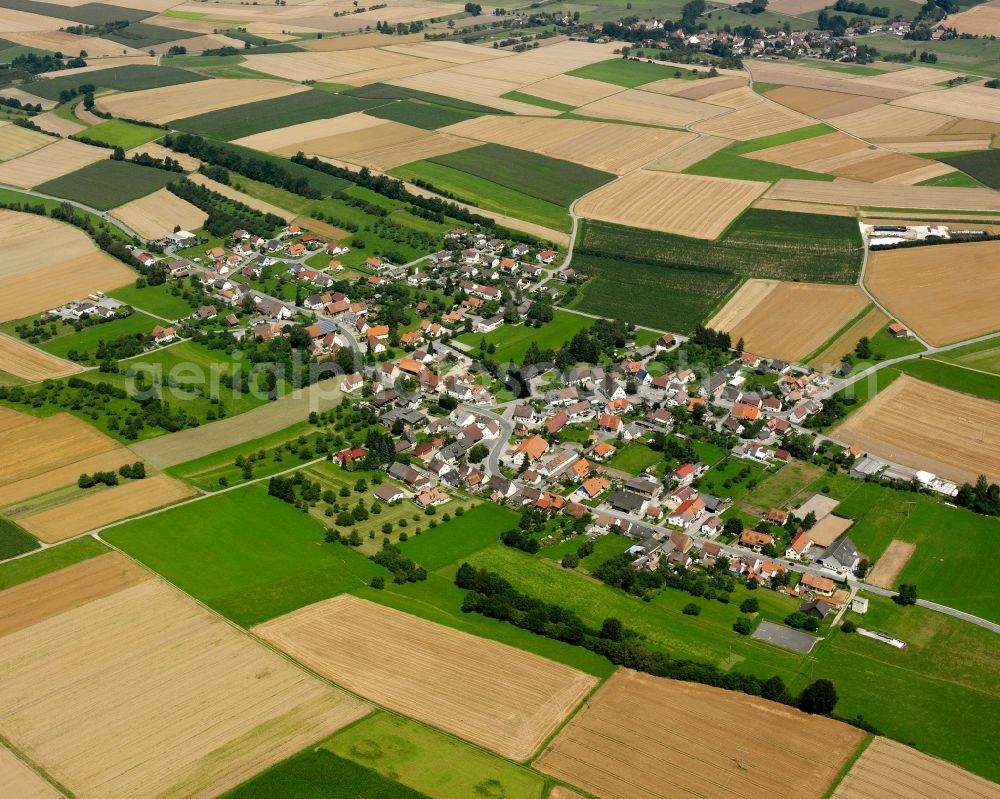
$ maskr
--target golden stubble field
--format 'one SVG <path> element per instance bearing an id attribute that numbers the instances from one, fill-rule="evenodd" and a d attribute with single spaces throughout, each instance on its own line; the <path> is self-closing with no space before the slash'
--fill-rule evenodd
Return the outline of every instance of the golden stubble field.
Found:
<path id="1" fill-rule="evenodd" d="M 3 122 L 0 126 L 0 161 L 5 161 L 20 157 L 40 148 L 53 143 L 53 139 L 43 134 L 11 123 Z"/>
<path id="2" fill-rule="evenodd" d="M 519 761 L 528 758 L 597 682 L 591 676 L 533 654 L 446 627 L 349 595 L 340 595 L 255 627 L 254 632 L 322 675 L 367 698 Z"/>
<path id="3" fill-rule="evenodd" d="M 923 186 L 897 186 L 886 184 L 871 184 L 853 180 L 839 179 L 832 182 L 792 179 L 785 178 L 778 181 L 767 193 L 767 197 L 772 199 L 884 208 L 907 208 L 920 209 L 937 208 L 961 211 L 1000 211 L 1000 193 L 987 188 L 962 188 Z"/>
<path id="4" fill-rule="evenodd" d="M 192 230 L 203 225 L 207 217 L 205 212 L 164 188 L 113 209 L 108 213 L 127 225 L 144 238 L 156 240 L 172 232 L 178 224 L 184 230 Z"/>
<path id="5" fill-rule="evenodd" d="M 0 164 L 0 182 L 22 188 L 30 188 L 70 173 L 108 157 L 108 150 L 67 139 L 52 139 L 53 143 Z"/>
<path id="6" fill-rule="evenodd" d="M 858 444 L 862 450 L 883 458 L 935 473 L 949 480 L 974 483 L 980 474 L 985 474 L 991 482 L 1000 482 L 1000 403 L 970 396 L 921 381 L 904 374 L 900 376 L 837 427 L 830 435 L 838 440 Z"/>
<path id="7" fill-rule="evenodd" d="M 869 301 L 857 286 L 782 282 L 773 280 L 750 279 L 746 282 L 708 324 L 714 329 L 729 331 L 734 341 L 743 338 L 746 351 L 763 356 L 794 362 L 799 361 L 825 342 L 845 324 L 863 310 Z"/>
<path id="8" fill-rule="evenodd" d="M 57 357 L 4 334 L 0 334 L 0 363 L 5 371 L 32 382 L 47 379 L 53 379 L 77 373 L 82 370 L 77 364 Z"/>
<path id="9" fill-rule="evenodd" d="M 939 345 L 972 337 L 1000 329 L 1000 241 L 988 241 L 871 252 L 864 283 L 886 309 L 930 344 Z"/>
<path id="10" fill-rule="evenodd" d="M 943 796 L 952 799 L 1000 799 L 1000 786 L 966 771 L 954 765 L 883 737 L 875 737 L 859 757 L 832 795 L 832 799 L 936 799 Z"/>
<path id="11" fill-rule="evenodd" d="M 621 669 L 612 676 L 550 744 L 535 765 L 542 772 L 570 782 L 603 799 L 687 799 L 692 796 L 716 799 L 774 796 L 820 799 L 842 766 L 864 738 L 864 733 L 843 723 L 747 695 L 692 683 L 678 682 Z M 823 757 L 816 757 L 817 742 L 822 745 Z"/>
<path id="12" fill-rule="evenodd" d="M 111 553 L 15 588 L 13 601 L 0 592 L 0 615 L 8 632 L 1 638 L 0 734 L 79 797 L 168 796 L 213 797 L 366 714 L 369 706 L 316 679 L 116 553 Z"/>
<path id="13" fill-rule="evenodd" d="M 584 217 L 685 236 L 707 239 L 716 239 L 731 222 L 768 188 L 768 183 L 639 170 L 601 188 L 579 200 L 575 207 L 576 213 Z"/>

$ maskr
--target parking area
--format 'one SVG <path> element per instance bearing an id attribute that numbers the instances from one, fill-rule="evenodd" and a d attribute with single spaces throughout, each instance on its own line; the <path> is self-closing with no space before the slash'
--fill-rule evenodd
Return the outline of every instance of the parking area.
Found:
<path id="1" fill-rule="evenodd" d="M 794 629 L 767 621 L 762 621 L 751 637 L 803 654 L 808 654 L 820 638 Z"/>

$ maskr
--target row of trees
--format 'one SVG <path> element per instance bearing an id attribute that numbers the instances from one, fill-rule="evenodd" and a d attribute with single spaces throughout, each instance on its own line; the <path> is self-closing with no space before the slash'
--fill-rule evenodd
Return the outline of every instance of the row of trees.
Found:
<path id="1" fill-rule="evenodd" d="M 235 200 L 226 197 L 186 178 L 181 178 L 168 184 L 167 189 L 172 193 L 196 206 L 208 215 L 203 228 L 217 237 L 228 237 L 235 229 L 243 229 L 265 237 L 270 236 L 277 229 L 285 226 L 286 220 L 271 213 L 264 213 Z"/>

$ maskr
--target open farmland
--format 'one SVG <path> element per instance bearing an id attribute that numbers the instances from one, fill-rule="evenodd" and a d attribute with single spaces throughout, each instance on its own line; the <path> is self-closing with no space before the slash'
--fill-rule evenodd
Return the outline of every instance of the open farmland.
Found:
<path id="1" fill-rule="evenodd" d="M 978 36 L 995 36 L 1000 29 L 1000 4 L 993 2 L 989 2 L 968 8 L 957 14 L 949 15 L 949 26 L 961 33 L 966 33 Z"/>
<path id="2" fill-rule="evenodd" d="M 78 365 L 54 356 L 18 340 L 5 335 L 0 335 L 0 361 L 3 365 L 4 371 L 33 382 L 41 380 L 63 377 L 82 371 Z"/>
<path id="3" fill-rule="evenodd" d="M 706 135 L 680 146 L 662 157 L 645 165 L 645 169 L 672 172 L 682 172 L 713 155 L 731 144 L 730 140 Z"/>
<path id="4" fill-rule="evenodd" d="M 138 125 L 118 119 L 112 119 L 94 125 L 86 129 L 87 138 L 106 143 L 112 146 L 119 146 L 126 150 L 141 146 L 164 135 L 162 130 L 142 125 Z"/>
<path id="5" fill-rule="evenodd" d="M 769 99 L 795 111 L 820 119 L 826 119 L 833 116 L 839 116 L 864 110 L 880 104 L 881 100 L 876 98 L 819 89 L 811 89 L 794 86 L 784 86 L 767 92 L 764 95 Z"/>
<path id="6" fill-rule="evenodd" d="M 683 128 L 694 123 L 727 112 L 724 107 L 674 96 L 631 89 L 626 90 L 595 101 L 577 109 L 577 113 L 601 119 L 619 119 L 625 121 L 676 128 Z"/>
<path id="7" fill-rule="evenodd" d="M 1000 305 L 1000 241 L 941 245 L 871 253 L 865 280 L 867 287 L 891 313 L 933 346 L 973 337 L 1000 328 L 997 310 Z"/>
<path id="8" fill-rule="evenodd" d="M 39 190 L 52 195 L 78 201 L 101 210 L 107 210 L 153 193 L 179 177 L 178 173 L 150 167 L 144 167 L 130 162 L 104 159 L 40 185 Z"/>
<path id="9" fill-rule="evenodd" d="M 853 324 L 845 330 L 825 348 L 812 359 L 810 364 L 816 368 L 828 369 L 832 365 L 840 363 L 843 356 L 854 350 L 860 338 L 866 337 L 870 339 L 884 329 L 892 320 L 872 303 L 871 308 Z"/>
<path id="10" fill-rule="evenodd" d="M 443 132 L 529 151 L 619 174 L 632 170 L 695 138 L 693 134 L 685 132 L 571 119 L 545 119 L 534 117 L 484 116 L 444 128 Z"/>
<path id="11" fill-rule="evenodd" d="M 914 94 L 892 102 L 895 106 L 1000 124 L 1000 98 L 995 90 L 982 86 L 965 84 L 952 88 Z"/>
<path id="12" fill-rule="evenodd" d="M 0 322 L 50 309 L 62 303 L 84 297 L 96 291 L 108 291 L 134 281 L 134 272 L 116 259 L 96 249 L 91 239 L 82 231 L 70 225 L 36 215 L 0 209 L 0 237 L 4 242 L 4 257 L 0 265 Z M 36 243 L 42 239 L 47 246 L 40 249 Z"/>
<path id="13" fill-rule="evenodd" d="M 647 171 L 634 172 L 580 200 L 575 209 L 580 216 L 614 223 L 679 235 L 714 240 L 758 197 L 769 187 L 764 183 Z"/>
<path id="14" fill-rule="evenodd" d="M 20 157 L 52 143 L 53 139 L 41 133 L 4 121 L 0 126 L 0 161 L 5 161 Z"/>
<path id="15" fill-rule="evenodd" d="M 365 112 L 370 116 L 428 130 L 433 130 L 480 116 L 480 112 L 450 107 L 417 100 L 403 99 L 369 109 Z"/>
<path id="16" fill-rule="evenodd" d="M 951 480 L 975 483 L 978 474 L 986 474 L 992 482 L 1000 482 L 1000 403 L 969 396 L 901 375 L 834 430 L 832 435 L 839 440 L 859 444 L 863 450 L 893 461 L 906 464 L 933 472 Z M 920 430 L 919 440 L 914 439 L 914 430 Z"/>
<path id="17" fill-rule="evenodd" d="M 986 186 L 996 190 L 1000 190 L 1000 150 L 985 150 L 977 153 L 965 153 L 943 157 L 939 160 L 960 170 Z"/>
<path id="18" fill-rule="evenodd" d="M 691 129 L 703 133 L 743 141 L 776 134 L 801 128 L 816 123 L 813 119 L 788 109 L 776 103 L 764 101 L 757 104 L 745 107 L 728 114 L 717 116 L 692 125 Z"/>
<path id="19" fill-rule="evenodd" d="M 115 115 L 139 119 L 157 124 L 162 124 L 180 118 L 259 101 L 267 100 L 306 91 L 304 87 L 276 81 L 251 79 L 210 79 L 191 84 L 172 85 L 121 94 L 115 94 L 99 97 L 97 103 L 99 109 Z"/>
<path id="20" fill-rule="evenodd" d="M 0 746 L 0 783 L 4 786 L 5 792 L 20 799 L 62 799 L 63 794 L 48 782 L 36 773 L 20 759 L 4 746 Z"/>
<path id="21" fill-rule="evenodd" d="M 859 287 L 824 284 L 792 283 L 769 280 L 750 280 L 745 283 L 726 305 L 707 325 L 712 328 L 729 332 L 734 342 L 743 338 L 746 352 L 797 363 L 826 341 L 866 307 L 868 300 Z"/>
<path id="22" fill-rule="evenodd" d="M 51 543 L 94 529 L 118 520 L 143 513 L 191 497 L 195 492 L 192 488 L 165 475 L 158 475 L 146 479 L 130 482 L 88 495 L 83 498 L 34 515 L 19 519 L 19 523 L 27 530 L 44 542 Z"/>
<path id="23" fill-rule="evenodd" d="M 141 236 L 148 239 L 157 240 L 170 233 L 178 226 L 186 230 L 192 230 L 202 226 L 207 217 L 205 212 L 163 188 L 145 196 L 111 209 L 110 215 L 122 221 Z"/>
<path id="24" fill-rule="evenodd" d="M 47 146 L 32 151 L 20 157 L 12 159 L 0 164 L 0 183 L 7 184 L 23 188 L 31 188 L 73 172 L 95 162 L 108 159 L 109 151 L 102 148 L 67 139 L 60 139 Z"/>
<path id="25" fill-rule="evenodd" d="M 311 677 L 116 554 L 107 554 L 42 579 L 39 608 L 32 593 L 35 582 L 15 587 L 20 602 L 6 613 L 0 658 L 5 676 L 0 694 L 5 711 L 0 733 L 80 797 L 146 795 L 213 796 L 367 713 L 367 706 Z M 98 580 L 106 586 L 106 595 L 93 597 Z M 88 572 L 92 578 L 81 584 L 79 572 Z M 9 606 L 0 593 L 0 605 Z"/>
<path id="26" fill-rule="evenodd" d="M 583 673 L 508 646 L 462 633 L 349 595 L 338 596 L 256 627 L 255 632 L 314 670 L 375 701 L 520 761 L 530 756 L 597 681 Z M 409 665 L 403 672 L 395 665 L 404 661 Z"/>
<path id="27" fill-rule="evenodd" d="M 871 184 L 846 179 L 830 182 L 790 179 L 782 179 L 766 193 L 766 197 L 773 199 L 872 207 L 895 208 L 934 209 L 940 208 L 961 211 L 1000 211 L 1000 196 L 997 192 L 984 188 L 965 188 L 906 186 Z"/>
<path id="28" fill-rule="evenodd" d="M 838 772 L 864 738 L 864 733 L 848 725 L 745 694 L 658 678 L 622 669 L 611 678 L 551 743 L 535 765 L 543 772 L 580 786 L 602 799 L 631 799 L 639 795 L 653 799 L 678 799 L 695 795 L 724 799 L 753 795 L 810 797 L 820 799 Z M 811 744 L 822 739 L 824 756 L 816 758 Z"/>
<path id="29" fill-rule="evenodd" d="M 75 89 L 83 83 L 89 83 L 98 87 L 128 94 L 134 92 L 164 87 L 177 86 L 205 80 L 204 76 L 195 73 L 169 66 L 155 66 L 151 64 L 124 66 L 88 71 L 85 78 L 76 72 L 61 77 L 49 78 L 32 83 L 32 91 L 50 100 L 57 100 L 64 89 Z M 121 116 L 135 118 L 143 118 L 136 114 L 125 113 Z"/>
<path id="30" fill-rule="evenodd" d="M 873 794 L 883 799 L 934 799 L 945 796 L 955 799 L 997 799 L 1000 795 L 1000 786 L 968 772 L 947 762 L 923 753 L 892 740 L 880 736 L 873 739 L 844 777 L 832 795 L 832 799 L 869 799 Z"/>
<path id="31" fill-rule="evenodd" d="M 582 106 L 608 96 L 623 91 L 620 86 L 594 80 L 566 75 L 558 75 L 525 86 L 521 89 L 522 93 L 543 99 L 576 107 Z"/>

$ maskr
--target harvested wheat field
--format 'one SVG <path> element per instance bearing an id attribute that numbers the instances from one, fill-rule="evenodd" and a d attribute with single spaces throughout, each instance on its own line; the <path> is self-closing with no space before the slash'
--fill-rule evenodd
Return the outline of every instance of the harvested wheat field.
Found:
<path id="1" fill-rule="evenodd" d="M 562 41 L 520 53 L 499 65 L 487 63 L 472 63 L 457 66 L 448 71 L 457 74 L 489 79 L 499 77 L 506 81 L 514 81 L 522 85 L 533 83 L 541 79 L 552 77 L 610 58 L 615 47 L 611 44 L 591 44 L 575 41 Z M 670 73 L 665 66 L 663 77 L 668 77 Z"/>
<path id="2" fill-rule="evenodd" d="M 899 137 L 890 139 L 879 139 L 879 144 L 887 149 L 914 154 L 927 152 L 931 150 L 937 153 L 959 153 L 968 151 L 989 149 L 991 145 L 991 138 L 918 137 L 913 139 Z"/>
<path id="3" fill-rule="evenodd" d="M 80 132 L 86 129 L 85 125 L 65 118 L 58 115 L 55 112 L 51 111 L 33 117 L 32 121 L 42 129 L 50 132 L 59 134 L 60 136 L 67 137 Z"/>
<path id="4" fill-rule="evenodd" d="M 0 183 L 12 185 L 22 188 L 30 188 L 70 173 L 97 161 L 108 158 L 108 150 L 67 139 L 57 139 L 51 144 L 0 165 Z"/>
<path id="5" fill-rule="evenodd" d="M 520 91 L 533 96 L 577 107 L 582 106 L 623 91 L 623 87 L 594 80 L 581 78 L 568 75 L 559 75 L 524 86 Z"/>
<path id="6" fill-rule="evenodd" d="M 374 701 L 486 747 L 515 760 L 527 759 L 594 685 L 597 680 L 574 669 L 494 641 L 483 639 L 346 594 L 301 609 L 256 627 L 253 631 L 317 672 Z"/>
<path id="7" fill-rule="evenodd" d="M 411 62 L 359 71 L 337 77 L 337 82 L 352 86 L 362 86 L 374 83 L 385 83 L 395 80 L 447 68 L 450 64 L 421 59 L 415 59 Z"/>
<path id="8" fill-rule="evenodd" d="M 1000 786 L 949 763 L 883 737 L 876 737 L 854 763 L 833 794 L 831 799 L 935 799 L 946 796 L 950 799 L 999 799 Z"/>
<path id="9" fill-rule="evenodd" d="M 881 182 L 897 185 L 909 185 L 916 180 L 927 179 L 954 171 L 953 167 L 933 162 L 911 155 L 882 150 L 869 150 L 864 156 L 853 161 L 827 170 L 830 174 L 849 179 L 872 183 Z"/>
<path id="10" fill-rule="evenodd" d="M 21 45 L 71 54 L 84 50 L 88 53 L 87 61 L 89 66 L 95 60 L 115 56 L 120 57 L 124 53 L 128 56 L 142 55 L 141 51 L 110 40 L 92 36 L 81 36 L 54 29 L 50 30 L 14 33 L 8 35 L 9 40 Z M 102 68 L 109 65 L 104 63 Z"/>
<path id="11" fill-rule="evenodd" d="M 586 165 L 594 168 L 619 174 L 632 170 L 673 150 L 680 145 L 697 138 L 691 133 L 617 124 L 565 119 L 546 119 L 510 116 L 483 116 L 440 129 L 441 132 L 522 149 Z"/>
<path id="12" fill-rule="evenodd" d="M 811 169 L 816 172 L 815 166 L 826 159 L 836 158 L 848 154 L 869 152 L 867 145 L 857 139 L 838 132 L 833 133 L 754 151 L 745 154 L 744 157 L 767 161 L 784 165 Z"/>
<path id="13" fill-rule="evenodd" d="M 948 15 L 948 25 L 961 33 L 966 33 L 978 36 L 993 36 L 1000 35 L 1000 4 L 994 1 L 973 7 L 956 14 Z"/>
<path id="14" fill-rule="evenodd" d="M 745 78 L 720 76 L 716 77 L 706 78 L 695 81 L 684 81 L 680 91 L 675 90 L 667 93 L 684 98 L 694 100 L 700 100 L 729 90 L 748 86 Z M 653 84 L 643 85 L 644 90 L 658 91 L 654 88 L 650 88 Z"/>
<path id="15" fill-rule="evenodd" d="M 6 677 L 0 687 L 0 703 L 5 708 L 0 733 L 79 797 L 162 796 L 207 797 L 216 795 L 364 715 L 369 707 L 312 677 L 152 576 L 100 598 L 92 598 L 94 588 L 71 574 L 60 612 L 1 638 L 0 668 Z M 48 582 L 43 589 L 49 597 L 59 589 Z M 57 580 L 69 569 L 53 574 Z"/>
<path id="16" fill-rule="evenodd" d="M 603 799 L 680 799 L 695 796 L 716 799 L 741 799 L 748 796 L 790 796 L 819 799 L 864 737 L 864 733 L 848 725 L 745 694 L 659 678 L 620 668 L 560 733 L 535 763 L 537 770 L 572 783 Z M 824 757 L 815 757 L 815 741 L 822 741 Z"/>
<path id="17" fill-rule="evenodd" d="M 494 60 L 500 57 L 514 56 L 513 52 L 493 50 L 458 42 L 442 41 L 426 42 L 422 40 L 422 35 L 417 34 L 417 41 L 388 45 L 382 49 L 386 50 L 427 59 L 459 64 L 488 60 Z M 384 35 L 377 42 L 385 42 Z M 359 38 L 353 36 L 349 39 Z"/>
<path id="18" fill-rule="evenodd" d="M 120 49 L 118 57 L 99 59 L 87 59 L 88 65 L 84 67 L 70 68 L 43 73 L 46 80 L 69 75 L 77 75 L 95 71 L 108 69 L 114 67 L 137 65 L 155 65 L 156 61 L 155 57 L 143 54 L 131 55 L 121 55 Z M 91 41 L 105 41 L 98 39 L 87 39 Z M 77 47 L 83 44 L 82 40 Z"/>
<path id="19" fill-rule="evenodd" d="M 692 126 L 691 130 L 743 141 L 793 130 L 815 123 L 812 119 L 775 103 L 764 101 L 715 118 L 698 123 Z"/>
<path id="20" fill-rule="evenodd" d="M 1000 193 L 984 188 L 964 188 L 878 185 L 842 179 L 830 182 L 790 179 L 780 179 L 767 193 L 767 197 L 773 199 L 885 208 L 904 208 L 923 209 L 944 208 L 960 211 L 1000 211 Z"/>
<path id="21" fill-rule="evenodd" d="M 54 141 L 50 136 L 6 122 L 1 122 L 0 127 L 0 161 L 6 161 L 20 157 L 50 144 Z"/>
<path id="22" fill-rule="evenodd" d="M 865 451 L 880 457 L 930 471 L 950 480 L 975 483 L 978 474 L 986 474 L 991 483 L 1000 481 L 1000 403 L 974 397 L 923 382 L 904 374 L 871 399 L 831 433 L 835 439 L 858 444 Z M 915 439 L 914 430 L 920 430 L 919 438 Z"/>
<path id="23" fill-rule="evenodd" d="M 193 182 L 264 213 L 271 213 L 287 220 L 296 215 L 292 212 L 251 196 L 229 186 L 215 181 L 199 173 L 193 173 L 188 177 Z"/>
<path id="24" fill-rule="evenodd" d="M 845 324 L 867 306 L 867 299 L 859 287 L 824 284 L 793 283 L 770 280 L 750 279 L 743 285 L 708 325 L 712 328 L 729 332 L 735 340 L 743 338 L 747 351 L 766 357 L 798 362 L 825 342 Z"/>
<path id="25" fill-rule="evenodd" d="M 45 543 L 52 543 L 161 507 L 189 498 L 196 493 L 191 487 L 162 474 L 149 478 L 130 482 L 91 494 L 81 499 L 17 520 L 22 527 Z"/>
<path id="26" fill-rule="evenodd" d="M 704 102 L 730 109 L 741 109 L 756 105 L 761 102 L 761 97 L 755 92 L 747 87 L 741 87 L 730 89 L 710 95 L 704 98 Z"/>
<path id="27" fill-rule="evenodd" d="M 75 24 L 71 21 L 59 18 L 32 13 L 19 11 L 8 8 L 0 8 L 0 29 L 6 33 L 43 31 L 71 26 Z"/>
<path id="28" fill-rule="evenodd" d="M 52 468 L 43 473 L 11 481 L 0 486 L 0 507 L 9 506 L 54 490 L 75 485 L 81 473 L 92 473 L 98 471 L 116 471 L 121 466 L 136 460 L 135 456 L 121 448 L 116 448 Z M 10 512 L 18 509 L 9 507 Z M 0 439 L 4 438 L 0 432 Z"/>
<path id="29" fill-rule="evenodd" d="M 535 116 L 558 116 L 557 110 L 503 98 L 504 94 L 520 90 L 523 82 L 508 79 L 506 66 L 502 67 L 488 63 L 478 65 L 488 69 L 490 76 L 473 76 L 456 71 L 460 66 L 428 73 L 395 79 L 389 82 L 393 85 L 446 96 L 475 103 L 515 114 Z M 536 80 L 543 75 L 537 75 L 532 79 Z"/>
<path id="30" fill-rule="evenodd" d="M 963 73 L 928 67 L 910 65 L 905 68 L 876 75 L 857 78 L 857 85 L 871 85 L 892 88 L 898 88 L 910 93 L 925 91 L 936 91 L 945 81 L 960 77 Z"/>
<path id="31" fill-rule="evenodd" d="M 321 39 L 297 40 L 295 45 L 310 51 L 323 52 L 358 49 L 383 45 L 386 40 L 384 35 L 379 32 L 372 32 L 340 37 L 328 37 Z M 413 34 L 393 35 L 393 42 L 420 42 L 424 41 L 422 32 Z M 280 41 L 287 41 L 295 37 L 272 33 L 267 37 Z M 400 45 L 394 45 L 383 49 L 391 50 Z"/>
<path id="32" fill-rule="evenodd" d="M 772 11 L 779 14 L 789 14 L 796 15 L 811 11 L 817 11 L 829 4 L 823 0 L 775 0 L 769 4 L 768 8 Z"/>
<path id="33" fill-rule="evenodd" d="M 179 225 L 182 229 L 191 230 L 201 227 L 207 218 L 208 214 L 164 188 L 153 193 L 115 208 L 107 212 L 134 230 L 143 238 L 157 240 L 170 233 Z"/>
<path id="34" fill-rule="evenodd" d="M 689 100 L 675 96 L 648 92 L 635 89 L 628 89 L 579 108 L 578 113 L 604 119 L 618 119 L 626 121 L 677 128 L 682 128 L 695 122 L 725 113 L 724 108 L 695 100 Z"/>
<path id="35" fill-rule="evenodd" d="M 847 206 L 828 205 L 824 204 L 770 199 L 765 197 L 755 202 L 752 207 L 771 210 L 782 210 L 823 215 L 841 216 L 854 218 L 856 214 L 855 210 Z"/>
<path id="36" fill-rule="evenodd" d="M 385 124 L 384 120 L 357 112 L 353 112 L 332 118 L 315 120 L 257 133 L 234 140 L 233 144 L 269 152 L 292 149 L 301 143 L 333 136 L 359 132 Z"/>
<path id="37" fill-rule="evenodd" d="M 4 334 L 0 334 L 0 361 L 5 371 L 32 382 L 63 377 L 80 372 L 81 368 L 77 364 L 57 357 Z"/>
<path id="38" fill-rule="evenodd" d="M 126 156 L 131 159 L 135 154 L 146 153 L 153 157 L 162 159 L 168 156 L 176 160 L 185 171 L 191 171 L 195 170 L 199 167 L 201 162 L 197 159 L 189 155 L 173 151 L 155 142 L 151 142 L 138 146 L 126 152 Z"/>
<path id="39" fill-rule="evenodd" d="M 894 106 L 944 114 L 994 123 L 1000 123 L 1000 97 L 995 96 L 1000 92 L 981 86 L 967 84 L 948 89 L 944 89 L 916 94 L 892 102 Z"/>
<path id="40" fill-rule="evenodd" d="M 61 799 L 64 795 L 5 747 L 0 744 L 0 783 L 3 787 L 6 795 L 20 799 Z M 573 793 L 566 796 L 575 796 Z"/>
<path id="41" fill-rule="evenodd" d="M 50 100 L 28 92 L 23 89 L 14 87 L 5 87 L 3 90 L 3 96 L 7 98 L 17 99 L 23 103 L 37 104 L 42 106 L 43 109 L 48 110 L 57 105 L 56 101 Z"/>
<path id="42" fill-rule="evenodd" d="M 905 96 L 909 91 L 900 88 L 872 85 L 859 83 L 857 77 L 844 75 L 830 71 L 785 63 L 752 59 L 746 65 L 755 82 L 802 87 L 873 97 L 889 100 Z"/>
<path id="43" fill-rule="evenodd" d="M 268 80 L 246 79 L 210 79 L 196 82 L 99 97 L 97 101 L 98 109 L 120 116 L 162 124 L 172 120 L 258 101 L 277 98 L 307 90 L 305 86 Z"/>
<path id="44" fill-rule="evenodd" d="M 705 135 L 681 145 L 672 151 L 645 166 L 649 170 L 672 172 L 681 172 L 699 162 L 730 145 L 732 140 Z"/>
<path id="45" fill-rule="evenodd" d="M 375 48 L 328 52 L 295 52 L 245 56 L 243 66 L 261 72 L 296 81 L 313 80 L 323 80 L 373 69 L 397 66 L 418 61 L 414 57 Z"/>
<path id="46" fill-rule="evenodd" d="M 764 94 L 767 98 L 795 111 L 822 119 L 858 112 L 881 104 L 881 100 L 876 98 L 818 89 L 812 89 L 794 86 L 783 86 Z"/>
<path id="47" fill-rule="evenodd" d="M 941 127 L 953 121 L 954 117 L 938 112 L 942 110 L 936 107 L 927 111 L 901 107 L 896 105 L 881 104 L 864 110 L 829 118 L 830 124 L 851 135 L 867 140 L 875 138 L 890 138 L 898 136 L 923 136 L 935 133 Z"/>
<path id="48" fill-rule="evenodd" d="M 916 548 L 916 544 L 894 538 L 866 577 L 866 582 L 882 588 L 891 588 L 896 579 L 912 556 Z"/>
<path id="49" fill-rule="evenodd" d="M 993 331 L 1000 327 L 1000 242 L 992 241 L 871 252 L 865 279 L 866 286 L 890 312 L 927 342 L 936 345 L 962 340 Z"/>
<path id="50" fill-rule="evenodd" d="M 841 363 L 843 356 L 854 350 L 860 338 L 865 337 L 871 338 L 891 323 L 891 319 L 873 304 L 868 311 L 834 340 L 825 349 L 809 362 L 809 366 L 826 371 L 831 370 Z"/>
<path id="51" fill-rule="evenodd" d="M 709 239 L 717 238 L 735 218 L 769 187 L 767 183 L 735 180 L 641 170 L 632 173 L 591 193 L 577 202 L 576 213 L 585 217 L 686 236 Z"/>

